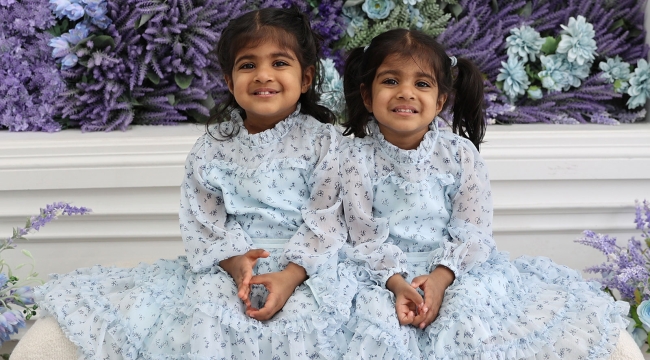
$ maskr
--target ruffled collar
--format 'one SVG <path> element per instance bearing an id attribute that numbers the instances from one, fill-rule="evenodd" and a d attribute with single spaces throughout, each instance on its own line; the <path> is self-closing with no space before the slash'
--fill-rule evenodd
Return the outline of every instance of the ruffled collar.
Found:
<path id="1" fill-rule="evenodd" d="M 367 127 L 370 136 L 379 144 L 379 148 L 388 156 L 392 159 L 400 163 L 408 163 L 413 164 L 418 163 L 423 160 L 431 158 L 431 153 L 437 140 L 439 133 L 437 123 L 440 119 L 436 118 L 429 126 L 429 131 L 425 134 L 423 139 L 416 149 L 406 150 L 399 148 L 386 140 L 380 130 L 376 120 L 373 117 L 368 123 Z"/>
<path id="2" fill-rule="evenodd" d="M 238 127 L 237 134 L 235 138 L 242 142 L 242 144 L 249 146 L 259 146 L 273 142 L 278 140 L 285 136 L 293 127 L 297 122 L 301 114 L 300 111 L 301 107 L 300 103 L 298 103 L 295 111 L 286 118 L 276 124 L 273 128 L 254 134 L 250 134 L 244 125 L 244 121 L 240 113 L 240 110 L 236 109 L 231 111 L 231 126 Z"/>

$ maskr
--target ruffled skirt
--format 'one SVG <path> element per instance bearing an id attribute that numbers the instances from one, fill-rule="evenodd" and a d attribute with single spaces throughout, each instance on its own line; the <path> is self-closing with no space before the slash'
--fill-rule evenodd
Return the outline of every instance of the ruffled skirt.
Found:
<path id="1" fill-rule="evenodd" d="M 624 302 L 617 302 L 600 289 L 600 284 L 586 281 L 574 270 L 553 263 L 550 259 L 541 257 L 522 257 L 510 262 L 507 253 L 498 253 L 486 262 L 456 279 L 446 291 L 439 314 L 435 321 L 423 330 L 410 325 L 400 326 L 395 312 L 393 292 L 372 283 L 364 269 L 359 266 L 356 271 L 359 282 L 359 290 L 354 300 L 352 317 L 347 326 L 354 334 L 344 359 L 586 359 L 607 359 L 614 349 L 621 329 L 625 329 L 629 305 Z M 428 253 L 408 254 L 409 272 L 413 277 L 426 273 L 430 257 Z"/>
<path id="2" fill-rule="evenodd" d="M 69 339 L 80 348 L 87 359 L 188 359 L 197 360 L 220 359 L 341 359 L 348 340 L 340 326 L 349 319 L 349 312 L 356 287 L 352 274 L 344 274 L 346 268 L 337 266 L 337 259 L 331 259 L 317 275 L 311 277 L 296 289 L 283 308 L 271 320 L 260 322 L 245 315 L 245 306 L 237 296 L 237 289 L 232 278 L 218 266 L 206 273 L 193 273 L 185 257 L 174 260 L 159 260 L 152 265 L 142 264 L 134 268 L 109 268 L 98 266 L 82 269 L 63 275 L 54 275 L 52 280 L 36 289 L 37 300 L 42 309 L 56 318 Z M 272 242 L 256 246 L 269 250 L 271 257 L 259 259 L 255 270 L 256 274 L 280 271 L 281 244 Z M 250 299 L 254 306 L 262 307 L 268 292 L 263 286 L 254 286 Z"/>

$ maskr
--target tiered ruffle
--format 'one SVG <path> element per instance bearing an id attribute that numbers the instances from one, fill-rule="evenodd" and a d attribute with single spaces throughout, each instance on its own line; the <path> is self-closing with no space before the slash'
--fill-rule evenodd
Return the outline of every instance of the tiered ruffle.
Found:
<path id="1" fill-rule="evenodd" d="M 354 333 L 346 359 L 372 358 L 385 359 L 531 359 L 607 359 L 614 349 L 620 332 L 627 325 L 624 316 L 628 310 L 626 303 L 616 302 L 599 288 L 597 283 L 584 281 L 576 271 L 556 264 L 545 258 L 523 257 L 509 263 L 506 253 L 499 253 L 483 264 L 458 278 L 447 290 L 437 319 L 423 331 L 411 326 L 400 326 L 395 315 L 393 294 L 386 289 L 360 279 L 360 290 L 355 301 L 355 308 L 348 326 Z M 426 272 L 427 262 L 409 264 L 409 274 L 416 276 Z"/>

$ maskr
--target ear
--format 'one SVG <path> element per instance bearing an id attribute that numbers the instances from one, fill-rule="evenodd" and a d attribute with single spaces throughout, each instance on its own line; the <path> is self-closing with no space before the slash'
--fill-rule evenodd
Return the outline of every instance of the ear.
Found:
<path id="1" fill-rule="evenodd" d="M 365 85 L 366 84 L 361 84 L 360 87 L 360 91 L 363 101 L 364 105 L 369 113 L 373 114 L 372 107 L 372 97 L 370 92 Z"/>
<path id="2" fill-rule="evenodd" d="M 437 107 L 436 111 L 436 115 L 440 113 L 442 110 L 447 99 L 447 94 L 442 94 L 438 96 L 436 107 Z"/>
<path id="3" fill-rule="evenodd" d="M 304 70 L 303 75 L 301 91 L 302 93 L 306 93 L 308 91 L 312 84 L 313 78 L 314 80 L 315 71 L 315 67 L 313 66 L 309 66 Z"/>
<path id="4" fill-rule="evenodd" d="M 224 79 L 228 87 L 230 93 L 232 94 L 234 89 L 233 88 L 233 84 L 231 76 L 227 75 L 224 75 Z"/>

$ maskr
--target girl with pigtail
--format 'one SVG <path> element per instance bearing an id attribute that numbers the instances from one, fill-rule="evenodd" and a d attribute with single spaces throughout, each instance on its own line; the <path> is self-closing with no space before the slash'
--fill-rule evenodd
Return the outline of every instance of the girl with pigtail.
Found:
<path id="1" fill-rule="evenodd" d="M 640 353 L 625 330 L 627 304 L 615 301 L 602 291 L 597 283 L 584 281 L 577 272 L 541 257 L 521 257 L 511 262 L 507 253 L 498 252 L 492 234 L 493 207 L 487 167 L 478 151 L 485 132 L 482 74 L 470 60 L 447 56 L 443 47 L 432 38 L 418 31 L 395 29 L 379 35 L 365 48 L 354 49 L 346 61 L 344 81 L 347 109 L 345 134 L 355 136 L 342 148 L 342 199 L 349 236 L 345 250 L 348 267 L 354 267 L 359 287 L 347 327 L 353 333 L 344 359 L 578 359 L 639 358 Z M 451 131 L 440 129 L 441 114 L 450 114 Z"/>

